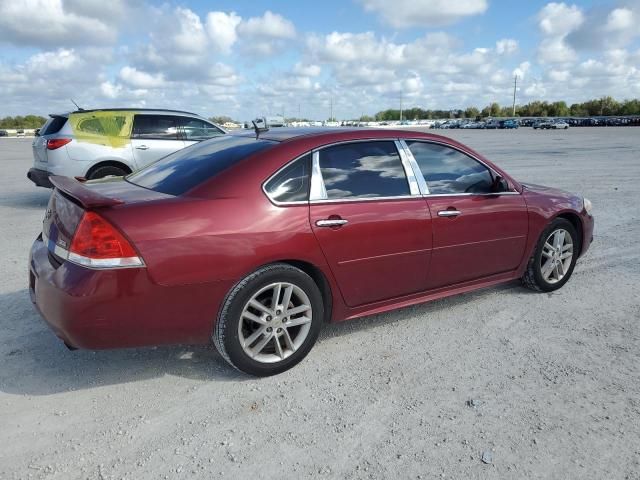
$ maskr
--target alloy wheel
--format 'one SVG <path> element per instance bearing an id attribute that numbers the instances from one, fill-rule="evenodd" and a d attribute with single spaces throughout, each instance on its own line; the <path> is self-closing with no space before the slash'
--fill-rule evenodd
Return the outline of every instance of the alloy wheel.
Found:
<path id="1" fill-rule="evenodd" d="M 554 284 L 562 280 L 570 269 L 573 257 L 573 240 L 570 233 L 566 230 L 561 228 L 552 232 L 547 238 L 543 246 L 540 261 L 541 274 L 544 280 L 550 284 Z"/>
<path id="2" fill-rule="evenodd" d="M 276 363 L 288 358 L 300 348 L 309 334 L 312 320 L 312 307 L 308 296 L 301 288 L 293 284 L 285 282 L 279 282 L 265 286 L 252 296 L 244 306 L 238 326 L 238 331 L 240 343 L 245 353 L 254 360 L 263 363 Z"/>

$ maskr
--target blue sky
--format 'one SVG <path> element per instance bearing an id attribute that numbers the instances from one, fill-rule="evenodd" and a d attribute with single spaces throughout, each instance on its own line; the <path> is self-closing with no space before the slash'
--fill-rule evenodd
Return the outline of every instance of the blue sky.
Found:
<path id="1" fill-rule="evenodd" d="M 510 102 L 514 74 L 519 76 L 518 98 L 520 103 L 536 100 L 564 100 L 575 102 L 610 94 L 618 99 L 640 97 L 640 0 L 625 0 L 564 2 L 487 0 L 331 0 L 311 2 L 277 1 L 208 1 L 156 2 L 141 0 L 23 0 L 19 2 L 0 1 L 0 93 L 4 100 L 0 116 L 31 113 L 45 114 L 69 109 L 71 97 L 84 107 L 137 106 L 189 109 L 204 115 L 228 115 L 239 120 L 280 113 L 316 119 L 327 119 L 331 102 L 338 118 L 352 118 L 399 106 L 401 95 L 405 107 L 442 108 L 482 107 L 494 101 L 505 104 Z"/>

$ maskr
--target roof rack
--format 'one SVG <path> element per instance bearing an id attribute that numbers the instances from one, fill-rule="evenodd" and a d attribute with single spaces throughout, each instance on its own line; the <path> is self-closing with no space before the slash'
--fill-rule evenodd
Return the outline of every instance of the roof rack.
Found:
<path id="1" fill-rule="evenodd" d="M 70 113 L 85 113 L 89 112 L 110 111 L 158 111 L 176 113 L 180 113 L 201 116 L 195 113 L 181 110 L 166 109 L 160 108 L 103 108 L 99 109 L 80 109 Z"/>

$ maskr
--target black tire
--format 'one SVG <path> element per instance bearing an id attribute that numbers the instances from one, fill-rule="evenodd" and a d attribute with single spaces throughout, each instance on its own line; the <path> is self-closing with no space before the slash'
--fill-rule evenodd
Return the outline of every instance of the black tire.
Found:
<path id="1" fill-rule="evenodd" d="M 107 176 L 123 176 L 131 173 L 123 168 L 111 165 L 106 165 L 97 168 L 90 173 L 87 178 L 91 180 L 103 178 Z"/>
<path id="2" fill-rule="evenodd" d="M 528 263 L 527 268 L 521 280 L 524 286 L 532 290 L 539 292 L 548 292 L 556 290 L 560 288 L 568 281 L 572 274 L 579 254 L 580 249 L 579 238 L 575 228 L 569 221 L 562 218 L 556 218 L 547 227 L 541 235 L 537 243 L 533 254 Z M 543 252 L 543 247 L 548 237 L 558 229 L 564 229 L 570 234 L 573 245 L 573 254 L 570 266 L 563 277 L 555 283 L 548 282 L 543 278 L 542 271 L 541 259 Z"/>
<path id="3" fill-rule="evenodd" d="M 263 267 L 251 274 L 235 285 L 227 295 L 220 310 L 213 333 L 213 342 L 222 357 L 233 367 L 245 373 L 256 376 L 269 376 L 281 373 L 291 368 L 300 362 L 309 352 L 315 343 L 321 328 L 324 316 L 324 306 L 321 292 L 312 278 L 300 269 L 287 264 L 278 263 Z M 263 288 L 275 282 L 285 282 L 295 285 L 304 291 L 311 303 L 312 319 L 310 329 L 302 344 L 294 353 L 280 361 L 272 363 L 265 363 L 254 360 L 244 350 L 241 344 L 238 329 L 244 307 L 254 294 Z"/>

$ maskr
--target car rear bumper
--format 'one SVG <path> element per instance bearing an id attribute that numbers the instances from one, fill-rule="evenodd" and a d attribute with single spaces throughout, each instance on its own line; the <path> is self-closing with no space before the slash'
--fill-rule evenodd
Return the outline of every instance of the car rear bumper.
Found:
<path id="1" fill-rule="evenodd" d="M 45 170 L 38 169 L 32 168 L 28 171 L 27 176 L 35 185 L 48 188 L 53 188 L 52 183 L 48 180 L 51 173 Z"/>
<path id="2" fill-rule="evenodd" d="M 210 336 L 220 303 L 231 285 L 224 282 L 166 287 L 153 283 L 145 268 L 131 268 L 98 270 L 84 267 L 65 261 L 60 264 L 50 258 L 50 254 L 40 235 L 34 242 L 30 252 L 29 269 L 29 288 L 31 299 L 40 314 L 58 337 L 71 347 L 90 349 L 101 349 L 146 346 L 166 344 L 198 344 L 210 342 Z"/>

